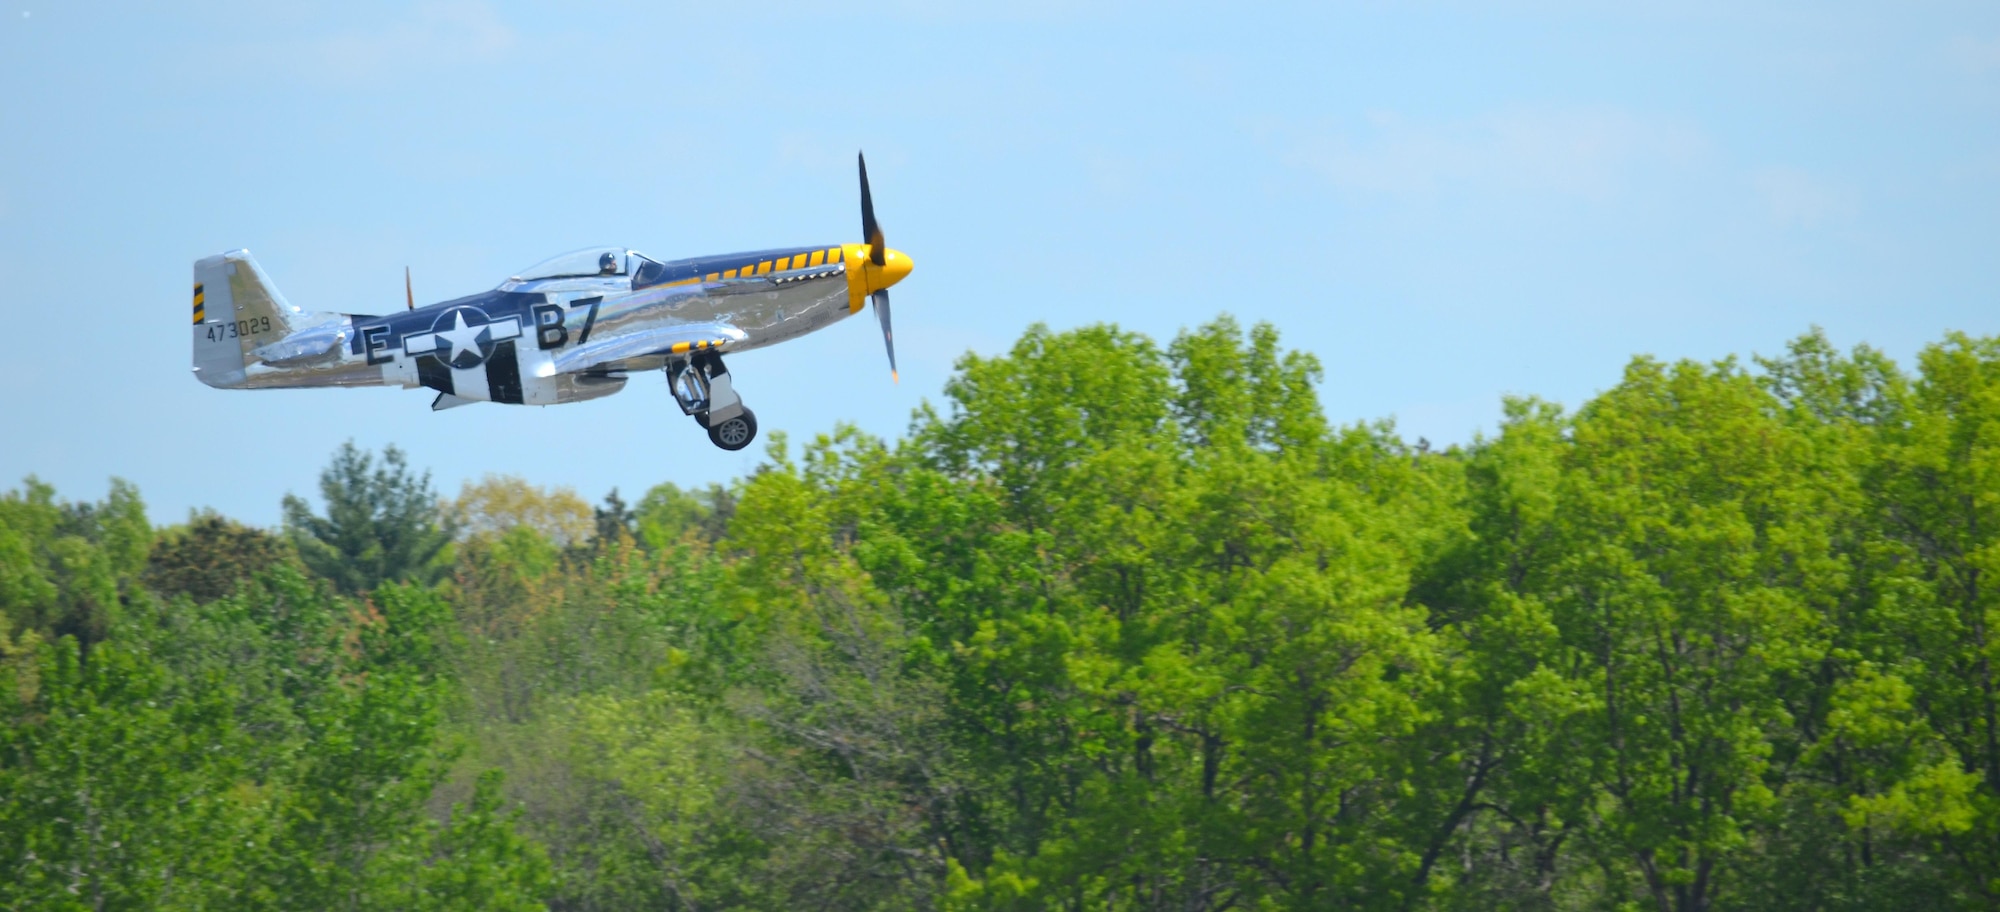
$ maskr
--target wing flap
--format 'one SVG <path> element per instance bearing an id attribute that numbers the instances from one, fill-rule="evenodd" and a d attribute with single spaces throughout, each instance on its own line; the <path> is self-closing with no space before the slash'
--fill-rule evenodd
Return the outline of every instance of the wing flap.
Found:
<path id="1" fill-rule="evenodd" d="M 721 350 L 747 339 L 747 334 L 736 327 L 718 323 L 681 324 L 680 325 L 593 342 L 557 353 L 545 368 L 545 376 L 588 371 L 606 365 L 644 356 L 685 354 L 696 351 Z"/>

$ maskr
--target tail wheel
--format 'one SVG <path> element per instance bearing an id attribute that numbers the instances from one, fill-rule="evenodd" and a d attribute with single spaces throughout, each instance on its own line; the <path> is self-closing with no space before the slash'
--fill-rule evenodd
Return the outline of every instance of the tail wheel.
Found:
<path id="1" fill-rule="evenodd" d="M 736 451 L 745 448 L 754 440 L 757 430 L 757 423 L 753 412 L 746 408 L 738 415 L 708 426 L 708 436 L 717 447 L 727 451 Z"/>

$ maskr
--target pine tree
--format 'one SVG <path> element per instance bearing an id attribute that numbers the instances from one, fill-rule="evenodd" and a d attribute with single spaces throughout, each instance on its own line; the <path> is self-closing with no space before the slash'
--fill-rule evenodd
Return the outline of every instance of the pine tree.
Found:
<path id="1" fill-rule="evenodd" d="M 429 473 L 413 474 L 401 450 L 392 445 L 383 450 L 379 467 L 371 454 L 358 450 L 351 441 L 343 444 L 319 479 L 327 515 L 315 516 L 306 500 L 288 494 L 284 501 L 285 528 L 306 567 L 348 593 L 363 592 L 389 581 L 431 582 L 440 574 L 443 565 L 436 559 L 452 539 L 452 528 L 430 483 Z"/>

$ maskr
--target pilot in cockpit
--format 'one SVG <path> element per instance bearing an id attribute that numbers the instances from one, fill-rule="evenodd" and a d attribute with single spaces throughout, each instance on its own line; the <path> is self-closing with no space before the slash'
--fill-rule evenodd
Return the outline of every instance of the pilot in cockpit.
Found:
<path id="1" fill-rule="evenodd" d="M 599 257 L 598 266 L 600 275 L 615 275 L 619 273 L 617 258 L 612 252 L 605 252 Z"/>

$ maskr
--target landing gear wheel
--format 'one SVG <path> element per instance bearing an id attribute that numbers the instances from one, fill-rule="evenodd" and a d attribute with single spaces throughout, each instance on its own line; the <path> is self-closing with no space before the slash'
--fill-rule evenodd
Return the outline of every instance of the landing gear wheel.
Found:
<path id="1" fill-rule="evenodd" d="M 726 451 L 736 451 L 745 448 L 754 440 L 757 430 L 757 423 L 753 412 L 746 408 L 738 415 L 707 427 L 709 437 L 716 446 Z"/>

